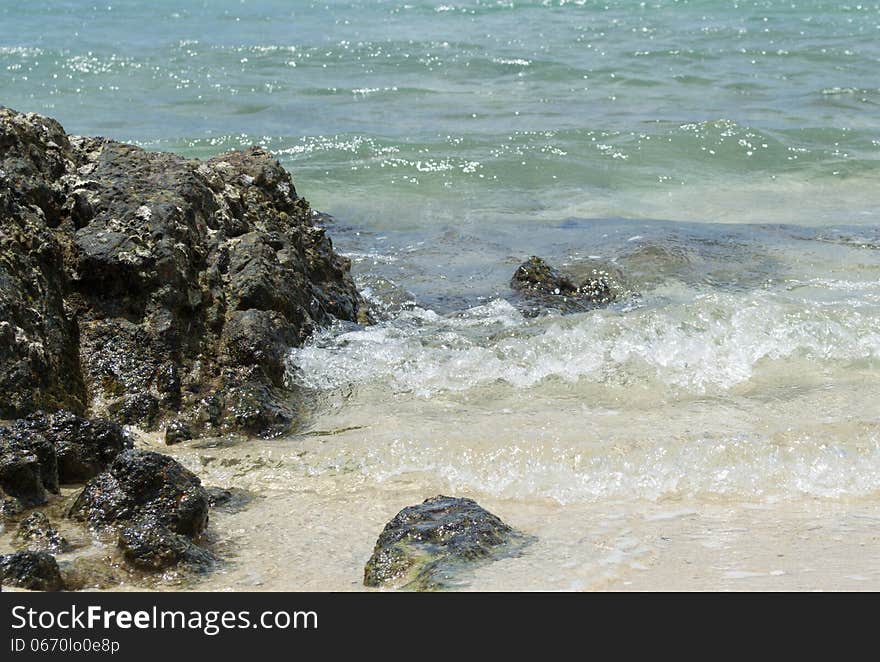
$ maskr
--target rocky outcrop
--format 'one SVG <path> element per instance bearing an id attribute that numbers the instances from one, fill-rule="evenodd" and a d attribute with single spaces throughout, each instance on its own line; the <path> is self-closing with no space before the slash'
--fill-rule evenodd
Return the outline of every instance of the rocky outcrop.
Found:
<path id="1" fill-rule="evenodd" d="M 518 267 L 511 280 L 510 286 L 520 296 L 526 312 L 536 314 L 543 309 L 557 309 L 564 313 L 580 312 L 613 302 L 617 297 L 614 279 L 607 270 L 595 268 L 576 283 L 574 278 L 563 274 L 548 264 L 541 258 L 532 256 Z"/>
<path id="2" fill-rule="evenodd" d="M 65 307 L 66 284 L 64 243 L 58 239 L 55 230 L 60 223 L 65 202 L 63 179 L 73 168 L 74 153 L 61 126 L 53 120 L 0 108 L 0 418 L 18 418 L 38 408 L 67 409 L 80 413 L 85 409 L 86 395 L 79 363 L 79 346 L 77 326 Z"/>
<path id="3" fill-rule="evenodd" d="M 365 567 L 364 584 L 369 587 L 389 586 L 411 590 L 435 590 L 446 588 L 455 571 L 466 565 L 495 558 L 505 553 L 514 555 L 528 541 L 527 537 L 516 531 L 471 499 L 436 496 L 419 505 L 404 508 L 387 524 L 378 539 L 371 557 Z"/>
<path id="4" fill-rule="evenodd" d="M 285 431 L 300 418 L 300 404 L 284 383 L 284 359 L 289 347 L 301 344 L 315 328 L 336 318 L 353 321 L 363 317 L 362 302 L 350 277 L 348 261 L 337 255 L 306 201 L 298 196 L 289 175 L 267 151 L 257 148 L 225 154 L 204 162 L 146 150 L 101 138 L 70 137 L 50 118 L 0 108 L 0 405 L 0 417 L 18 418 L 40 409 L 90 413 L 119 423 L 159 429 L 179 423 L 169 439 L 230 431 L 271 436 Z"/>
<path id="5" fill-rule="evenodd" d="M 0 578 L 3 584 L 31 590 L 48 591 L 58 591 L 64 589 L 64 583 L 57 562 L 53 556 L 45 552 L 23 551 L 10 554 L 0 555 Z"/>
<path id="6" fill-rule="evenodd" d="M 61 484 L 87 483 L 69 511 L 70 517 L 88 523 L 102 538 L 114 538 L 127 562 L 116 567 L 152 571 L 180 565 L 205 569 L 215 560 L 199 543 L 208 519 L 209 498 L 197 477 L 169 457 L 134 449 L 122 425 L 164 431 L 168 445 L 210 434 L 233 432 L 271 437 L 287 431 L 302 417 L 304 405 L 285 383 L 285 361 L 289 349 L 332 320 L 366 321 L 370 318 L 349 274 L 350 263 L 337 254 L 306 200 L 298 196 L 290 176 L 268 152 L 256 147 L 201 161 L 146 150 L 106 139 L 68 136 L 55 120 L 0 107 L 0 419 L 18 419 L 0 430 L 0 516 L 15 524 L 27 509 L 48 503 Z M 13 576 L 44 576 L 33 588 L 60 587 L 54 558 L 34 550 L 67 551 L 68 543 L 39 511 L 19 522 L 14 545 L 30 550 L 6 557 Z M 63 561 L 74 587 L 103 586 L 114 579 L 109 575 L 96 584 L 71 560 Z M 212 498 L 228 510 L 239 508 L 249 499 L 237 491 L 217 491 Z"/>

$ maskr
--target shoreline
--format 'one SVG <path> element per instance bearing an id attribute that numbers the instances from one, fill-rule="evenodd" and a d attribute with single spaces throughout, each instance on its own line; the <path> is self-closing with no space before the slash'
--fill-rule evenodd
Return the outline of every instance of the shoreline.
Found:
<path id="1" fill-rule="evenodd" d="M 350 259 L 334 250 L 323 220 L 295 190 L 289 173 L 259 147 L 197 162 L 104 139 L 69 136 L 51 119 L 2 109 L 12 146 L 2 156 L 2 275 L 13 285 L 0 303 L 3 415 L 10 425 L 0 426 L 4 564 L 56 564 L 48 551 L 19 550 L 22 537 L 34 535 L 41 544 L 67 535 L 75 547 L 44 586 L 78 588 L 150 587 L 168 590 L 364 590 L 364 564 L 388 527 L 410 509 L 444 526 L 447 515 L 475 564 L 448 572 L 449 588 L 467 590 L 797 590 L 880 587 L 875 559 L 858 556 L 871 542 L 877 520 L 877 421 L 869 416 L 875 396 L 874 276 L 880 264 L 860 231 L 713 227 L 667 222 L 635 234 L 610 220 L 564 220 L 537 244 L 553 245 L 560 271 L 534 255 L 519 265 L 519 246 L 493 245 L 473 291 L 474 264 L 464 257 L 447 275 L 430 250 L 400 249 L 366 282 L 352 279 Z M 792 266 L 823 258 L 835 276 L 825 280 Z M 35 508 L 49 513 L 57 529 L 26 531 Z M 453 513 L 431 511 L 428 502 L 451 493 Z M 470 516 L 469 496 L 479 501 L 483 533 Z M 395 268 L 403 282 L 372 291 Z M 782 500 L 752 500 L 748 494 L 783 494 Z M 520 535 L 530 543 L 514 552 L 510 541 Z M 422 528 L 402 533 L 421 545 Z M 406 291 L 407 278 L 418 281 L 421 293 Z M 468 240 L 456 233 L 445 250 Z M 395 260 L 416 253 L 406 268 Z"/>
<path id="2" fill-rule="evenodd" d="M 217 513 L 215 533 L 237 552 L 220 572 L 202 578 L 182 590 L 329 591 L 364 591 L 362 572 L 379 530 L 399 509 L 432 494 L 453 493 L 472 498 L 515 528 L 535 537 L 537 541 L 516 558 L 501 558 L 460 573 L 458 591 L 880 591 L 880 554 L 874 554 L 880 521 L 880 499 L 875 495 L 833 498 L 808 496 L 769 500 L 687 496 L 629 500 L 613 499 L 561 504 L 550 499 L 503 498 L 479 491 L 454 488 L 448 481 L 417 471 L 377 481 L 352 471 L 294 479 L 300 448 L 295 437 L 249 446 L 245 443 L 205 450 L 175 446 L 172 454 L 189 468 L 199 467 L 206 483 L 243 471 L 233 483 L 255 495 L 249 507 L 237 513 Z M 274 481 L 285 474 L 291 477 L 285 484 Z M 204 465 L 204 453 L 213 458 Z M 271 530 L 271 537 L 258 535 Z"/>

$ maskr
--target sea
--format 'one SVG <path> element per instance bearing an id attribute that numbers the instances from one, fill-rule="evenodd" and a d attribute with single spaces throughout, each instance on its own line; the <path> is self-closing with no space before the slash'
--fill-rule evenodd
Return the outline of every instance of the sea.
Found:
<path id="1" fill-rule="evenodd" d="M 169 587 L 202 590 L 360 590 L 364 564 L 384 523 L 402 508 L 437 494 L 471 497 L 536 540 L 519 555 L 480 565 L 450 581 L 460 590 L 880 589 L 880 115 L 880 2 L 810 0 L 61 0 L 0 1 L 0 104 L 57 118 L 69 133 L 103 136 L 200 158 L 255 144 L 268 148 L 293 175 L 297 193 L 334 218 L 325 222 L 336 249 L 351 260 L 353 273 L 376 318 L 373 325 L 335 324 L 290 353 L 287 381 L 313 406 L 302 426 L 284 439 L 195 441 L 169 450 L 210 484 L 243 489 L 251 501 L 238 511 L 212 514 L 211 535 L 226 560 L 213 574 Z M 611 305 L 572 314 L 523 312 L 508 285 L 517 265 L 533 254 L 574 275 L 602 264 L 618 273 L 626 291 Z"/>

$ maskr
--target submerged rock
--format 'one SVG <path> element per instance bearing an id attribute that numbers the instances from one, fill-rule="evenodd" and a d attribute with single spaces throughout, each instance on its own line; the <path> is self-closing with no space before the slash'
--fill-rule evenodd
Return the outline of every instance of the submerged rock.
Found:
<path id="1" fill-rule="evenodd" d="M 350 262 L 336 253 L 323 228 L 316 226 L 310 204 L 297 194 L 289 174 L 267 151 L 256 147 L 219 156 L 204 162 L 146 150 L 101 138 L 68 137 L 57 121 L 0 107 L 0 319 L 0 417 L 19 418 L 39 409 L 69 411 L 82 416 L 87 410 L 121 424 L 135 424 L 152 431 L 179 420 L 195 435 L 233 431 L 272 437 L 289 429 L 301 416 L 296 396 L 283 383 L 287 348 L 301 344 L 316 327 L 337 319 L 357 321 L 365 308 L 350 276 Z"/>
<path id="2" fill-rule="evenodd" d="M 528 539 L 470 499 L 438 496 L 426 500 L 420 505 L 404 508 L 387 524 L 378 539 L 371 557 L 365 567 L 364 584 L 369 587 L 392 586 L 412 590 L 431 590 L 442 589 L 449 583 L 449 574 L 460 566 L 471 562 L 490 559 L 504 552 L 515 554 Z"/>
<path id="3" fill-rule="evenodd" d="M 186 441 L 191 440 L 193 435 L 189 425 L 181 421 L 174 421 L 166 427 L 164 439 L 166 445 L 172 445 Z"/>
<path id="4" fill-rule="evenodd" d="M 88 589 L 113 589 L 122 584 L 138 577 L 132 577 L 132 573 L 125 564 L 116 563 L 110 556 L 93 554 L 91 555 L 79 556 L 73 559 L 59 562 L 59 566 L 65 589 L 72 591 Z"/>
<path id="5" fill-rule="evenodd" d="M 572 296 L 577 294 L 578 288 L 569 278 L 565 277 L 539 257 L 532 256 L 518 267 L 512 278 L 511 287 L 516 290 L 566 296 Z"/>
<path id="6" fill-rule="evenodd" d="M 216 507 L 231 502 L 234 497 L 232 490 L 214 486 L 206 487 L 206 493 L 208 494 L 209 504 L 212 507 Z"/>
<path id="7" fill-rule="evenodd" d="M 535 306 L 539 308 L 555 308 L 565 312 L 579 312 L 611 303 L 617 299 L 611 275 L 605 270 L 595 269 L 576 284 L 572 277 L 563 274 L 549 265 L 541 258 L 532 256 L 517 268 L 510 283 L 511 288 L 519 294 L 529 306 Z M 533 313 L 539 311 L 532 308 Z"/>
<path id="8" fill-rule="evenodd" d="M 237 488 L 224 489 L 220 487 L 212 486 L 206 488 L 211 508 L 217 508 L 229 512 L 237 512 L 244 509 L 253 499 L 253 495 L 247 491 Z"/>
<path id="9" fill-rule="evenodd" d="M 75 519 L 88 522 L 99 529 L 146 520 L 153 520 L 175 532 L 196 539 L 206 528 L 208 517 L 208 497 L 198 477 L 170 457 L 155 452 L 140 450 L 126 450 L 115 459 L 106 471 L 92 479 L 78 496 L 70 509 L 70 516 Z"/>
<path id="10" fill-rule="evenodd" d="M 20 522 L 16 535 L 17 543 L 21 546 L 32 551 L 64 552 L 71 550 L 71 545 L 51 524 L 48 518 L 44 513 L 36 511 Z"/>
<path id="11" fill-rule="evenodd" d="M 57 591 L 62 590 L 64 586 L 57 562 L 53 556 L 45 552 L 23 551 L 10 554 L 0 555 L 0 577 L 3 583 L 22 588 L 41 591 Z"/>

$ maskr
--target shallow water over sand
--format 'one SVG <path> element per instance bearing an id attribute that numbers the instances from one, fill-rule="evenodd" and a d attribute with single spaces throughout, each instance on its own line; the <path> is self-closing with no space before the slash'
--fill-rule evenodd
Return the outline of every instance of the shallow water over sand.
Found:
<path id="1" fill-rule="evenodd" d="M 521 556 L 479 566 L 453 578 L 459 590 L 876 590 L 880 585 L 880 559 L 874 552 L 880 507 L 875 499 L 798 499 L 773 503 L 723 498 L 610 499 L 562 505 L 550 499 L 503 499 L 473 490 L 461 490 L 510 523 L 538 538 Z M 341 470 L 313 475 L 303 465 L 302 449 L 259 443 L 245 452 L 220 452 L 199 472 L 210 480 L 230 479 L 262 494 L 244 511 L 234 514 L 215 512 L 211 523 L 228 558 L 216 572 L 187 587 L 199 590 L 362 590 L 363 566 L 382 527 L 402 506 L 421 501 L 426 494 L 449 492 L 450 482 L 426 472 L 411 472 L 378 482 L 353 471 Z M 187 452 L 177 456 L 192 459 L 193 469 L 202 464 Z"/>

